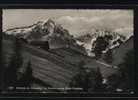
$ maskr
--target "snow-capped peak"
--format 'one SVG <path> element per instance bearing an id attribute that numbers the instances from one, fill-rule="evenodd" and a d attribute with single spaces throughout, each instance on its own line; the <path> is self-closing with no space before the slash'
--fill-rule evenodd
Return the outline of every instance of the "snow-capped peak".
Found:
<path id="1" fill-rule="evenodd" d="M 37 37 L 41 37 L 40 36 L 54 33 L 54 29 L 56 24 L 55 23 L 52 19 L 48 19 L 44 21 L 38 21 L 33 24 L 33 25 L 22 27 L 15 28 L 6 30 L 5 33 L 11 35 L 17 36 L 22 38 L 26 38 L 25 39 L 29 37 L 32 37 L 34 35 L 40 35 Z"/>
<path id="2" fill-rule="evenodd" d="M 111 36 L 112 37 L 109 41 L 109 45 L 107 49 L 103 51 L 104 54 L 107 50 L 108 52 L 108 49 L 112 49 L 121 44 L 121 43 L 126 41 L 128 39 L 126 37 L 116 32 L 112 32 L 104 30 L 96 30 L 96 31 L 91 33 L 89 32 L 90 33 L 83 35 L 85 36 L 81 36 L 77 38 L 77 42 L 78 44 L 83 46 L 86 50 L 89 56 L 90 55 L 91 55 L 92 50 L 93 52 L 94 46 L 94 42 L 96 41 L 97 37 Z"/>

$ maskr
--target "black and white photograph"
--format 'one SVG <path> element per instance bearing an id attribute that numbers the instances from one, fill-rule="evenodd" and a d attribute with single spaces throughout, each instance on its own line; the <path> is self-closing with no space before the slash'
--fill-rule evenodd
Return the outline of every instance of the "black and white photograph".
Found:
<path id="1" fill-rule="evenodd" d="M 115 93 L 120 93 L 134 94 L 134 27 L 134 13 L 133 9 L 2 9 L 2 72 L 1 72 L 3 76 L 1 85 L 2 93 L 40 93 L 44 94 L 51 93 Z"/>

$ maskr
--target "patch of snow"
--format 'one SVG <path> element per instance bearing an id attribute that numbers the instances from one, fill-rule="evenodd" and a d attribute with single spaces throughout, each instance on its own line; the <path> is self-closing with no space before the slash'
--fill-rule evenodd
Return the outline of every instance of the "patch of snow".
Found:
<path id="1" fill-rule="evenodd" d="M 85 43 L 83 47 L 86 49 L 91 50 L 92 46 L 92 44 L 90 43 Z"/>
<path id="2" fill-rule="evenodd" d="M 129 92 L 132 94 L 134 94 L 134 91 Z"/>
<path id="3" fill-rule="evenodd" d="M 79 45 L 83 45 L 85 43 L 77 40 L 76 39 L 76 43 Z"/>
<path id="4" fill-rule="evenodd" d="M 114 45 L 110 46 L 110 49 L 112 49 L 120 45 L 118 42 Z"/>
<path id="5" fill-rule="evenodd" d="M 110 49 L 106 48 L 106 50 L 103 50 L 102 53 L 105 53 Z"/>
<path id="6" fill-rule="evenodd" d="M 93 57 L 95 57 L 95 54 L 90 51 L 91 50 L 86 50 L 88 56 Z"/>
<path id="7" fill-rule="evenodd" d="M 113 68 L 119 68 L 117 66 L 113 66 Z"/>
<path id="8" fill-rule="evenodd" d="M 108 83 L 107 82 L 107 79 L 104 78 L 102 82 L 104 84 Z"/>
<path id="9" fill-rule="evenodd" d="M 116 91 L 118 92 L 122 92 L 124 90 L 122 89 L 117 88 Z"/>

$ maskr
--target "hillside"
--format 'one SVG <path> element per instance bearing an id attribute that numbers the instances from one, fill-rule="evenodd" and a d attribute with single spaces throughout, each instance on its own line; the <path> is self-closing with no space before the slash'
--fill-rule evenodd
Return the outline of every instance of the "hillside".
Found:
<path id="1" fill-rule="evenodd" d="M 61 87 L 66 86 L 66 85 L 69 81 L 72 76 L 77 72 L 76 68 L 72 65 L 62 60 L 64 59 L 59 59 L 59 57 L 50 53 L 46 52 L 47 51 L 37 49 L 37 48 L 26 45 L 23 45 L 22 51 L 22 55 L 24 59 L 24 64 L 22 65 L 25 65 L 30 59 L 31 61 L 31 62 L 33 69 L 33 76 L 47 83 L 48 84 L 52 85 L 54 87 Z M 7 59 L 9 58 L 12 53 L 12 42 L 8 40 L 3 40 L 3 42 L 4 46 L 3 51 Z"/>
<path id="2" fill-rule="evenodd" d="M 125 56 L 128 51 L 134 49 L 134 36 L 131 36 L 127 41 L 119 46 L 118 46 L 112 50 L 113 59 L 113 63 L 111 64 L 116 65 L 117 65 L 121 63 L 121 61 L 122 63 Z"/>
<path id="3" fill-rule="evenodd" d="M 85 48 L 77 44 L 75 38 L 71 35 L 70 34 L 68 30 L 63 28 L 61 25 L 55 23 L 52 19 L 49 19 L 45 21 L 40 21 L 32 25 L 28 26 L 15 28 L 6 30 L 4 33 L 10 35 L 26 40 L 28 43 L 28 44 L 33 41 L 33 42 L 36 41 L 41 41 L 43 42 L 48 41 L 50 45 L 50 48 L 53 49 L 64 47 L 70 46 L 82 53 L 86 54 L 86 52 Z"/>
<path id="4" fill-rule="evenodd" d="M 116 73 L 117 69 L 112 68 L 107 66 L 103 64 L 98 62 L 92 58 L 89 57 L 85 55 L 81 54 L 73 49 L 66 48 L 60 49 L 48 50 L 48 51 L 29 45 L 25 43 L 22 43 L 22 50 L 21 48 L 22 55 L 24 59 L 24 66 L 30 59 L 31 61 L 33 72 L 33 76 L 39 79 L 47 84 L 49 84 L 53 87 L 63 87 L 68 86 L 68 84 L 73 76 L 79 71 L 77 65 L 83 60 L 85 63 L 85 67 L 91 68 L 95 68 L 100 67 L 103 77 L 105 78 L 109 76 L 113 73 Z M 13 47 L 12 40 L 10 39 L 3 39 L 3 54 L 5 54 L 5 58 L 8 60 L 12 53 L 12 45 Z"/>

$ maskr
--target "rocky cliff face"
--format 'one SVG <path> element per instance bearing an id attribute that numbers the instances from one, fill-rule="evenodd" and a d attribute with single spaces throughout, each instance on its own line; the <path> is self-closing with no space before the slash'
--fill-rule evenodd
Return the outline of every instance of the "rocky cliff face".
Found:
<path id="1" fill-rule="evenodd" d="M 122 43 L 126 41 L 128 37 L 125 36 L 115 32 L 104 31 L 98 30 L 97 31 L 93 33 L 89 33 L 87 34 L 76 38 L 78 44 L 84 47 L 89 55 L 91 56 L 95 56 L 94 55 L 92 52 L 94 48 L 94 43 L 98 37 L 103 36 L 101 37 L 109 36 L 112 38 L 110 39 L 108 48 L 104 51 L 103 52 L 103 53 L 107 53 L 105 52 L 109 50 L 107 49 L 112 49 L 116 47 L 117 46 L 118 46 Z"/>
<path id="2" fill-rule="evenodd" d="M 103 30 L 97 30 L 91 33 L 92 32 L 87 32 L 89 33 L 78 37 L 75 37 L 69 33 L 69 31 L 56 23 L 51 19 L 49 19 L 45 21 L 39 21 L 36 23 L 30 26 L 22 27 L 18 28 L 10 29 L 6 31 L 5 32 L 5 33 L 16 36 L 16 37 L 25 39 L 29 42 L 34 41 L 48 41 L 50 45 L 50 48 L 55 49 L 53 48 L 57 48 L 66 47 L 70 45 L 72 48 L 72 46 L 76 48 L 76 50 L 81 49 L 81 51 L 86 52 L 88 56 L 94 56 L 94 53 L 92 51 L 94 47 L 94 41 L 98 38 L 96 37 L 108 35 L 112 36 L 112 40 L 111 38 L 108 48 L 112 49 L 120 45 L 126 41 L 129 37 L 120 34 L 116 32 L 114 32 Z M 109 50 L 107 49 L 102 53 L 107 53 L 105 52 Z"/>
<path id="3" fill-rule="evenodd" d="M 117 65 L 123 62 L 124 58 L 125 57 L 127 52 L 130 50 L 134 49 L 134 36 L 131 36 L 126 42 L 121 44 L 122 45 L 115 47 L 117 48 L 112 49 L 113 61 L 112 65 L 113 63 L 113 65 Z"/>
<path id="4" fill-rule="evenodd" d="M 86 53 L 84 47 L 81 46 L 76 43 L 76 39 L 71 35 L 70 34 L 68 30 L 63 28 L 61 25 L 55 23 L 52 19 L 49 19 L 45 21 L 40 21 L 35 24 L 31 25 L 31 26 L 16 28 L 7 30 L 6 32 L 5 30 L 5 33 L 11 35 L 16 36 L 16 37 L 25 39 L 29 43 L 33 41 L 48 41 L 50 45 L 50 48 L 53 49 L 58 48 L 71 46 L 69 47 L 75 47 L 77 51 L 78 50 L 84 53 Z"/>

